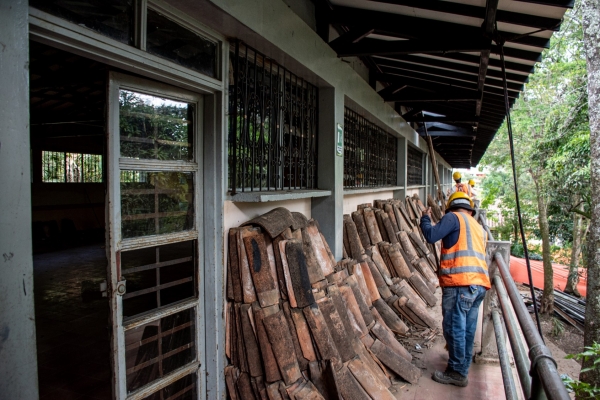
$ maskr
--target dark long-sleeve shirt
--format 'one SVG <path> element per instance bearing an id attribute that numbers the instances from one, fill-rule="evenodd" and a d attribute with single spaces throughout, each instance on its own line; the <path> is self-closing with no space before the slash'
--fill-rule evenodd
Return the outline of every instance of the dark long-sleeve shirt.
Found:
<path id="1" fill-rule="evenodd" d="M 423 216 L 420 221 L 420 226 L 424 236 L 428 243 L 434 243 L 441 239 L 443 243 L 444 248 L 448 249 L 457 243 L 459 237 L 460 227 L 458 218 L 454 213 L 450 212 L 443 216 L 441 220 L 434 226 L 431 225 L 431 219 L 427 216 Z"/>

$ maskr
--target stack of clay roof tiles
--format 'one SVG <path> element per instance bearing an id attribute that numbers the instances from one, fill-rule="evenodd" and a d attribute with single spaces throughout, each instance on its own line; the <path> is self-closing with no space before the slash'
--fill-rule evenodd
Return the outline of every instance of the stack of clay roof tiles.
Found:
<path id="1" fill-rule="evenodd" d="M 344 259 L 336 262 L 315 220 L 308 220 L 304 215 L 277 208 L 229 231 L 227 295 L 226 352 L 230 364 L 224 370 L 229 397 L 234 400 L 317 399 L 396 399 L 389 389 L 396 378 L 412 383 L 418 382 L 421 371 L 411 363 L 411 356 L 395 336 L 408 336 L 413 329 L 436 327 L 426 308 L 436 305 L 435 291 L 438 284 L 435 272 L 440 250 L 425 243 L 418 226 L 418 216 L 424 207 L 418 198 L 406 198 L 406 204 L 398 200 L 375 200 L 375 208 L 368 204 L 359 205 L 357 212 L 344 216 Z"/>

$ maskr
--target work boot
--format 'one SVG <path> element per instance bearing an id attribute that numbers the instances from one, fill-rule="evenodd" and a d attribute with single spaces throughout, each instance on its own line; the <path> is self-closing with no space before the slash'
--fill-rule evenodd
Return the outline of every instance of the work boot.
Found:
<path id="1" fill-rule="evenodd" d="M 468 379 L 464 376 L 457 372 L 449 368 L 447 368 L 444 372 L 436 370 L 432 375 L 432 379 L 437 382 L 443 384 L 450 384 L 461 387 L 466 387 L 468 384 Z"/>

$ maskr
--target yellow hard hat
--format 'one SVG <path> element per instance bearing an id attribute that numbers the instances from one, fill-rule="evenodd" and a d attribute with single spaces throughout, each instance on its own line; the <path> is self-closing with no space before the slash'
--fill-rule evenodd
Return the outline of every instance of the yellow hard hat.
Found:
<path id="1" fill-rule="evenodd" d="M 463 208 L 474 212 L 474 204 L 470 197 L 466 193 L 459 191 L 457 191 L 450 196 L 447 203 L 446 208 L 446 212 L 448 212 L 454 208 Z"/>
<path id="2" fill-rule="evenodd" d="M 462 176 L 460 172 L 456 171 L 457 172 L 454 172 L 452 176 L 453 178 L 453 180 L 457 180 L 461 179 Z"/>
<path id="3" fill-rule="evenodd" d="M 469 179 L 468 183 L 469 183 L 470 186 L 474 187 L 475 185 L 475 181 L 473 179 Z"/>

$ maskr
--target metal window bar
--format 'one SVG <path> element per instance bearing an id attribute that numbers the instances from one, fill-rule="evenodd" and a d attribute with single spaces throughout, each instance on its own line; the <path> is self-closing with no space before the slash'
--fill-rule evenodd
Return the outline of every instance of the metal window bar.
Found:
<path id="1" fill-rule="evenodd" d="M 72 153 L 64 152 L 42 151 L 42 181 L 56 183 L 101 183 L 103 180 L 102 159 L 101 155 L 94 154 Z"/>
<path id="2" fill-rule="evenodd" d="M 407 150 L 407 182 L 408 186 L 423 185 L 423 153 L 416 149 L 409 146 Z"/>
<path id="3" fill-rule="evenodd" d="M 397 139 L 383 129 L 352 110 L 346 107 L 344 119 L 344 188 L 378 187 L 393 186 L 397 184 Z"/>
<path id="4" fill-rule="evenodd" d="M 232 195 L 238 192 L 313 189 L 317 187 L 317 152 L 318 88 L 314 86 L 254 49 L 239 41 L 232 46 L 230 83 L 228 160 L 229 164 L 228 185 Z"/>
<path id="5" fill-rule="evenodd" d="M 569 396 L 557 370 L 556 363 L 550 351 L 545 345 L 520 295 L 504 259 L 500 252 L 496 252 L 490 262 L 497 263 L 497 273 L 491 277 L 492 283 L 498 293 L 498 302 L 501 308 L 503 317 L 517 369 L 524 398 L 528 399 L 569 400 Z M 515 398 L 515 390 L 514 377 L 510 368 L 502 368 L 503 379 L 507 399 Z M 500 336 L 504 337 L 505 333 L 499 319 L 498 309 L 493 309 L 495 315 L 494 326 L 496 333 L 496 337 Z M 487 224 L 485 213 L 477 213 L 477 219 L 487 232 L 489 240 L 494 240 Z M 505 340 L 497 340 L 498 353 L 506 355 L 507 349 Z M 529 349 L 528 360 L 525 355 L 525 343 Z"/>

